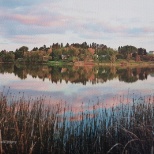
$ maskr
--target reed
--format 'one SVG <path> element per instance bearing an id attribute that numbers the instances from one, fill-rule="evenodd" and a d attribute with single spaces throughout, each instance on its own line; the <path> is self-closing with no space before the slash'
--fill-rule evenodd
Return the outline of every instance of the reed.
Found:
<path id="1" fill-rule="evenodd" d="M 134 98 L 132 100 L 132 104 L 123 105 L 122 101 L 120 105 L 110 108 L 103 108 L 101 103 L 93 104 L 92 110 L 83 110 L 77 114 L 73 113 L 72 107 L 62 102 L 58 103 L 55 105 L 45 105 L 43 98 L 30 99 L 25 99 L 24 96 L 18 98 L 14 97 L 14 99 L 8 99 L 8 94 L 4 96 L 3 91 L 0 95 L 0 130 L 1 140 L 0 149 L 1 153 L 18 154 L 48 153 L 57 154 L 85 154 L 120 153 L 124 154 L 129 153 L 133 154 L 142 153 L 153 153 L 154 142 L 154 100 L 153 96 Z"/>

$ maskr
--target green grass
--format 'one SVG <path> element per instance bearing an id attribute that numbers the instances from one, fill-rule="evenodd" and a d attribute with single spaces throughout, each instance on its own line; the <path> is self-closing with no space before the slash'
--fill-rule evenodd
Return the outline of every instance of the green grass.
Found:
<path id="1" fill-rule="evenodd" d="M 47 64 L 49 66 L 62 66 L 69 65 L 73 64 L 73 63 L 66 61 L 61 61 L 63 60 L 59 61 L 48 61 Z"/>
<path id="2" fill-rule="evenodd" d="M 123 105 L 122 102 L 117 106 L 110 108 L 102 108 L 102 104 L 98 102 L 92 106 L 92 110 L 82 111 L 78 113 L 73 113 L 72 107 L 62 102 L 58 103 L 55 105 L 45 105 L 45 101 L 44 98 L 29 99 L 25 99 L 24 96 L 18 97 L 11 96 L 11 100 L 8 94 L 4 95 L 3 92 L 0 96 L 0 128 L 2 137 L 0 142 L 5 141 L 16 141 L 16 143 L 10 144 L 0 144 L 0 149 L 2 149 L 4 153 L 14 154 L 15 153 L 20 154 L 34 153 L 68 154 L 81 154 L 98 153 L 96 154 L 114 153 L 122 154 L 129 153 L 133 154 L 142 153 L 152 153 L 154 136 L 154 96 L 143 97 L 141 95 L 138 99 L 134 96 L 132 100 L 132 105 Z M 84 109 L 82 105 L 80 109 Z"/>

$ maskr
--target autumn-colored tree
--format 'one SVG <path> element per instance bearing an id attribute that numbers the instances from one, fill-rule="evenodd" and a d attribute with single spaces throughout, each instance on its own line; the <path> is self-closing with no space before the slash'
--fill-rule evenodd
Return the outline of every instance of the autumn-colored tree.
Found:
<path id="1" fill-rule="evenodd" d="M 117 58 L 116 59 L 116 54 L 112 54 L 111 56 L 110 54 L 110 61 L 112 64 L 115 63 L 115 62 Z"/>
<path id="2" fill-rule="evenodd" d="M 135 58 L 136 63 L 137 62 L 141 60 L 140 57 L 141 56 L 137 54 Z"/>

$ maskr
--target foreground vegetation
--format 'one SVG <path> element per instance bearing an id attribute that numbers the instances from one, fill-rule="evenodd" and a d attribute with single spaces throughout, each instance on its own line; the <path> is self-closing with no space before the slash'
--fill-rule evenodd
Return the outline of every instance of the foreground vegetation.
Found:
<path id="1" fill-rule="evenodd" d="M 87 110 L 85 111 L 83 106 L 81 106 L 82 112 L 74 113 L 72 108 L 62 102 L 55 105 L 45 105 L 45 100 L 42 98 L 30 99 L 25 99 L 24 95 L 20 97 L 10 97 L 10 94 L 3 94 L 3 91 L 0 96 L 0 152 L 12 154 L 16 153 L 18 154 L 37 153 L 67 154 L 72 153 L 76 154 L 103 153 L 123 153 L 121 154 L 132 153 L 136 154 L 143 153 L 154 153 L 154 133 L 154 96 L 142 97 L 143 96 L 138 97 L 134 96 L 132 99 L 131 104 L 123 105 L 122 99 L 120 105 L 109 108 L 103 106 L 99 101 Z"/>

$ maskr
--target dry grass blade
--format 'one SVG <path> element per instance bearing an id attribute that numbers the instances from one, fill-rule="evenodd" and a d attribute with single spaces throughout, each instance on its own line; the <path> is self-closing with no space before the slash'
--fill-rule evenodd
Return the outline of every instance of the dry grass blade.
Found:
<path id="1" fill-rule="evenodd" d="M 151 150 L 151 154 L 154 154 L 154 147 L 152 145 Z"/>
<path id="2" fill-rule="evenodd" d="M 33 153 L 33 149 L 36 144 L 36 141 L 33 145 L 33 142 L 30 148 L 29 154 L 32 154 Z"/>
<path id="3" fill-rule="evenodd" d="M 133 139 L 129 141 L 124 147 L 122 154 L 125 154 L 124 151 L 125 153 L 125 150 L 129 144 L 136 141 L 141 141 L 138 139 Z"/>
<path id="4" fill-rule="evenodd" d="M 1 129 L 0 132 L 0 154 L 2 154 L 3 149 L 2 148 L 2 140 Z"/>
<path id="5" fill-rule="evenodd" d="M 124 128 L 120 128 L 123 130 L 127 133 L 133 136 L 134 137 L 139 140 L 140 139 L 136 136 L 138 135 L 136 135 L 130 131 L 129 131 Z"/>
<path id="6" fill-rule="evenodd" d="M 124 146 L 120 143 L 117 143 L 111 147 L 107 153 L 108 154 L 116 147 L 118 146 L 122 146 L 122 147 Z"/>

